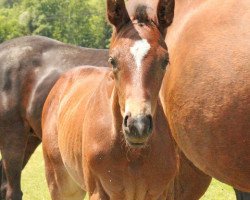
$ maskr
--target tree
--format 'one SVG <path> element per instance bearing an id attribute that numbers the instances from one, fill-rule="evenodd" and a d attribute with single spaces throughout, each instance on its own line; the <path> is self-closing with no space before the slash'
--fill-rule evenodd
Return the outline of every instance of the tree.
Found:
<path id="1" fill-rule="evenodd" d="M 28 35 L 35 34 L 50 37 L 68 43 L 89 47 L 102 48 L 107 48 L 111 34 L 111 27 L 106 23 L 105 6 L 105 0 L 88 0 L 83 1 L 77 0 L 22 0 L 18 1 L 16 0 L 12 7 L 4 5 L 0 12 L 0 41 L 23 35 Z M 6 18 L 6 13 L 8 14 Z M 5 23 L 1 23 L 5 21 Z"/>

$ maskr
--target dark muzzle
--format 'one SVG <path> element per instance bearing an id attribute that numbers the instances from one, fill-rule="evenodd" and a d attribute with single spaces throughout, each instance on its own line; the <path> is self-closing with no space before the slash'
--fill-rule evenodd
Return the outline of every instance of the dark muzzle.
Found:
<path id="1" fill-rule="evenodd" d="M 129 116 L 131 115 L 126 115 L 124 119 L 123 126 L 125 134 L 126 140 L 128 143 L 130 145 L 134 147 L 139 147 L 144 146 L 147 141 L 149 137 L 152 132 L 153 126 L 152 116 L 150 115 L 141 115 L 134 117 Z"/>

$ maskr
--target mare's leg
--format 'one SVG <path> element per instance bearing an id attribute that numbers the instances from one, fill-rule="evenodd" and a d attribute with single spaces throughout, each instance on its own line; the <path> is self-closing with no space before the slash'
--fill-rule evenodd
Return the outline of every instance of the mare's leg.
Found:
<path id="1" fill-rule="evenodd" d="M 30 136 L 28 140 L 28 142 L 26 146 L 24 159 L 23 160 L 23 165 L 22 167 L 24 168 L 28 161 L 31 156 L 37 147 L 41 142 L 41 141 L 38 137 L 32 136 Z M 0 179 L 1 195 L 0 199 L 2 199 L 4 200 L 6 197 L 7 181 L 5 173 L 3 166 L 3 162 L 1 159 L 0 164 Z M 20 161 L 21 163 L 21 160 Z"/>
<path id="2" fill-rule="evenodd" d="M 2 177 L 2 173 L 3 175 L 2 168 L 2 160 L 0 160 L 0 185 L 1 187 Z"/>
<path id="3" fill-rule="evenodd" d="M 0 145 L 1 152 L 2 156 L 2 172 L 1 193 L 2 199 L 11 200 L 21 200 L 22 198 L 21 185 L 20 187 L 21 178 L 21 174 L 25 149 L 28 138 L 27 132 L 22 122 L 18 122 L 10 124 L 12 125 L 7 125 L 3 128 L 1 128 Z"/>
<path id="4" fill-rule="evenodd" d="M 2 160 L 0 160 L 0 188 L 1 188 L 3 180 L 1 179 L 5 178 L 3 176 L 4 173 L 2 164 Z M 1 200 L 1 196 L 0 194 L 0 198 Z M 1 190 L 0 189 L 0 191 L 1 191 Z"/>
<path id="5" fill-rule="evenodd" d="M 41 142 L 41 139 L 35 136 L 32 135 L 28 137 L 28 141 L 25 149 L 25 153 L 23 161 L 23 168 L 25 167 L 31 156 L 34 152 L 38 146 Z"/>
<path id="6" fill-rule="evenodd" d="M 236 189 L 234 189 L 236 194 L 236 199 L 239 200 L 250 200 L 250 193 L 244 192 L 242 192 Z"/>
<path id="7" fill-rule="evenodd" d="M 0 167 L 0 171 L 1 169 L 0 174 L 1 174 L 0 179 L 0 192 L 1 190 L 0 198 L 1 200 L 5 200 L 6 192 L 6 186 L 7 182 L 4 169 L 3 166 L 3 162 L 1 159 Z"/>

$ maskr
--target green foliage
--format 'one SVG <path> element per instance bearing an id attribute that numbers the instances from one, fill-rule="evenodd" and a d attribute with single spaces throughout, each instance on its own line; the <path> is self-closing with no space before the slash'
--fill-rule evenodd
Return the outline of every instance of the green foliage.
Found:
<path id="1" fill-rule="evenodd" d="M 2 42 L 9 39 L 25 34 L 25 27 L 22 26 L 19 22 L 19 17 L 17 13 L 13 12 L 12 13 L 10 9 L 5 9 L 1 8 L 0 11 L 0 42 Z"/>
<path id="2" fill-rule="evenodd" d="M 87 0 L 83 1 L 77 0 L 10 0 L 0 0 L 0 42 L 16 37 L 24 35 L 41 35 L 56 39 L 64 42 L 82 46 L 100 48 L 104 48 L 108 47 L 111 30 L 110 26 L 107 24 L 105 14 L 105 0 Z"/>

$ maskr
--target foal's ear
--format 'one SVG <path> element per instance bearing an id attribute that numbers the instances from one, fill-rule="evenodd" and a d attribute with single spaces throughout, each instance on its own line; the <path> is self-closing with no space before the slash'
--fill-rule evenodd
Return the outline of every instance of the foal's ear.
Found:
<path id="1" fill-rule="evenodd" d="M 159 0 L 158 7 L 157 6 L 157 11 L 158 23 L 159 29 L 163 36 L 165 37 L 166 33 L 166 30 L 168 26 L 170 26 L 173 20 L 174 14 L 175 0 Z"/>
<path id="2" fill-rule="evenodd" d="M 109 22 L 115 26 L 117 31 L 125 24 L 129 22 L 130 20 L 130 18 L 127 11 L 124 0 L 107 0 L 107 14 Z"/>

